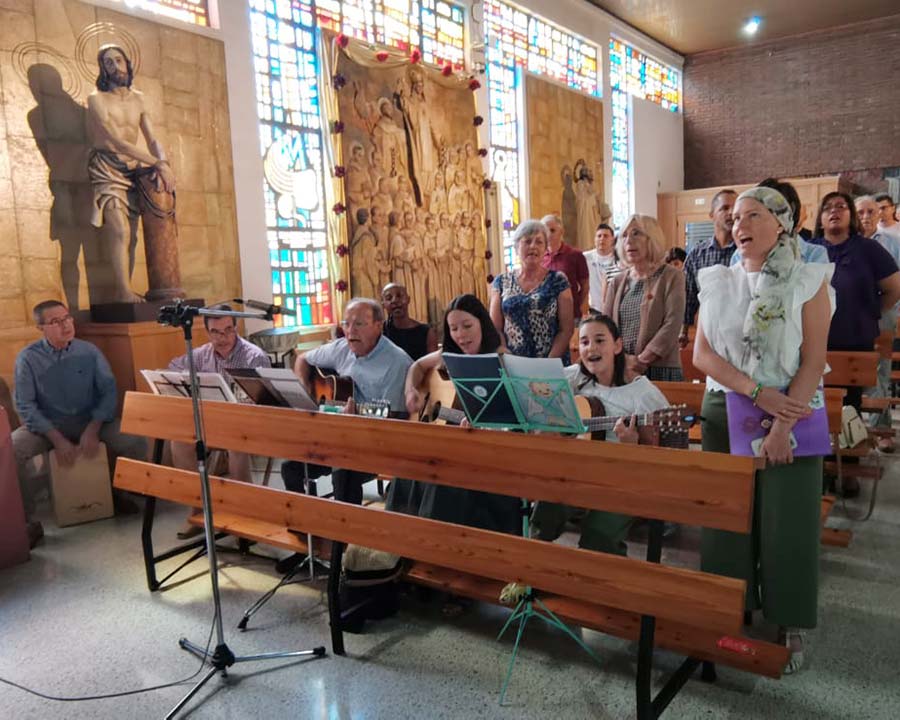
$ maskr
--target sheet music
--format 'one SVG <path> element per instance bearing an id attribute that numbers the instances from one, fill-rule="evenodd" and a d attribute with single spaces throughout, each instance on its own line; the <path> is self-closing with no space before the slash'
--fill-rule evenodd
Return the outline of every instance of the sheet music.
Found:
<path id="1" fill-rule="evenodd" d="M 146 379 L 154 394 L 179 397 L 190 397 L 190 377 L 188 372 L 161 370 L 141 370 L 141 374 Z M 204 400 L 229 402 L 233 403 L 237 401 L 228 384 L 220 373 L 201 372 L 197 374 L 200 399 Z"/>
<path id="2" fill-rule="evenodd" d="M 292 370 L 284 368 L 257 368 L 257 373 L 264 380 L 281 396 L 290 407 L 303 410 L 318 410 L 318 405 L 309 395 Z"/>

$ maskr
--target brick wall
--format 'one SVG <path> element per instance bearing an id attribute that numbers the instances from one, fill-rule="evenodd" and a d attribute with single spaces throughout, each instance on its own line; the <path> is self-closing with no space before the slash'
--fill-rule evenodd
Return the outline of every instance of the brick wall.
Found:
<path id="1" fill-rule="evenodd" d="M 897 73 L 900 66 L 900 15 L 820 33 L 814 33 L 752 47 L 688 56 L 684 70 L 685 162 L 685 188 L 696 188 L 755 181 L 768 176 L 802 176 L 838 173 L 845 170 L 900 166 L 900 86 Z"/>

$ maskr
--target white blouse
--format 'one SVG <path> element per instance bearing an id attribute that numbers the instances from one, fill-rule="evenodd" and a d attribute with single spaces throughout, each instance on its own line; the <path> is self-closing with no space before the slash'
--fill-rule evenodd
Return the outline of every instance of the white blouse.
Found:
<path id="1" fill-rule="evenodd" d="M 824 282 L 827 286 L 831 316 L 835 309 L 835 294 L 830 284 L 834 269 L 833 263 L 801 264 L 793 272 L 793 297 L 787 300 L 786 322 L 774 331 L 780 332 L 775 355 L 760 361 L 753 357 L 745 361 L 744 324 L 751 300 L 751 285 L 757 278 L 746 272 L 740 262 L 730 267 L 718 265 L 702 269 L 698 272 L 699 296 L 700 305 L 698 322 L 711 349 L 735 367 L 765 386 L 787 387 L 800 367 L 800 348 L 803 340 L 802 313 L 803 305 L 814 297 Z M 710 390 L 730 390 L 707 376 L 706 387 Z"/>
<path id="2" fill-rule="evenodd" d="M 578 389 L 589 378 L 581 372 L 581 365 L 575 364 L 565 368 L 565 373 L 571 387 L 575 394 L 598 399 L 602 402 L 606 416 L 628 416 L 652 412 L 669 406 L 668 398 L 645 376 L 638 376 L 632 382 L 622 386 L 609 387 L 592 382 Z M 619 442 L 614 431 L 607 431 L 606 441 Z"/>

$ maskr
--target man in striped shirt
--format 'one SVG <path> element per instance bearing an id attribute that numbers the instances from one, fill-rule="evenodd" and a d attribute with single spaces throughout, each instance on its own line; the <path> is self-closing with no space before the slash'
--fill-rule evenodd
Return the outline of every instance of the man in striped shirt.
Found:
<path id="1" fill-rule="evenodd" d="M 193 360 L 197 372 L 208 372 L 226 375 L 229 369 L 266 368 L 272 366 L 269 357 L 263 350 L 238 335 L 235 318 L 204 316 L 204 324 L 211 341 L 193 350 Z M 228 451 L 228 473 L 231 478 L 247 482 L 252 482 L 252 477 L 249 454 L 238 452 Z M 184 469 L 193 469 L 197 466 L 193 445 L 173 442 L 171 446 L 173 466 Z M 187 353 L 170 361 L 168 370 L 186 372 L 188 368 Z M 203 532 L 202 527 L 188 523 L 178 533 L 179 539 L 187 539 Z M 213 310 L 231 311 L 231 307 L 226 304 L 212 306 Z"/>
<path id="2" fill-rule="evenodd" d="M 717 265 L 730 265 L 736 247 L 732 235 L 732 210 L 738 194 L 732 189 L 724 189 L 716 193 L 713 198 L 709 215 L 714 224 L 714 237 L 706 242 L 692 248 L 687 257 L 684 267 L 686 286 L 686 298 L 684 322 L 679 339 L 680 347 L 686 347 L 689 341 L 688 328 L 694 324 L 694 319 L 699 308 L 697 274 L 700 269 Z"/>

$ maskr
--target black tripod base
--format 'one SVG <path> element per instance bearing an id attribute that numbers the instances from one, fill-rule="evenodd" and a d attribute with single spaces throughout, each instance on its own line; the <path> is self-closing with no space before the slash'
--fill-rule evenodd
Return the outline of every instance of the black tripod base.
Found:
<path id="1" fill-rule="evenodd" d="M 225 642 L 217 646 L 212 654 L 203 648 L 183 637 L 179 641 L 179 646 L 202 660 L 210 662 L 212 667 L 177 704 L 166 716 L 166 720 L 172 720 L 178 713 L 214 675 L 220 672 L 223 677 L 227 677 L 227 668 L 236 663 L 263 660 L 268 660 L 307 657 L 323 657 L 327 654 L 324 646 L 318 646 L 310 650 L 264 653 L 245 656 L 235 656 Z"/>

